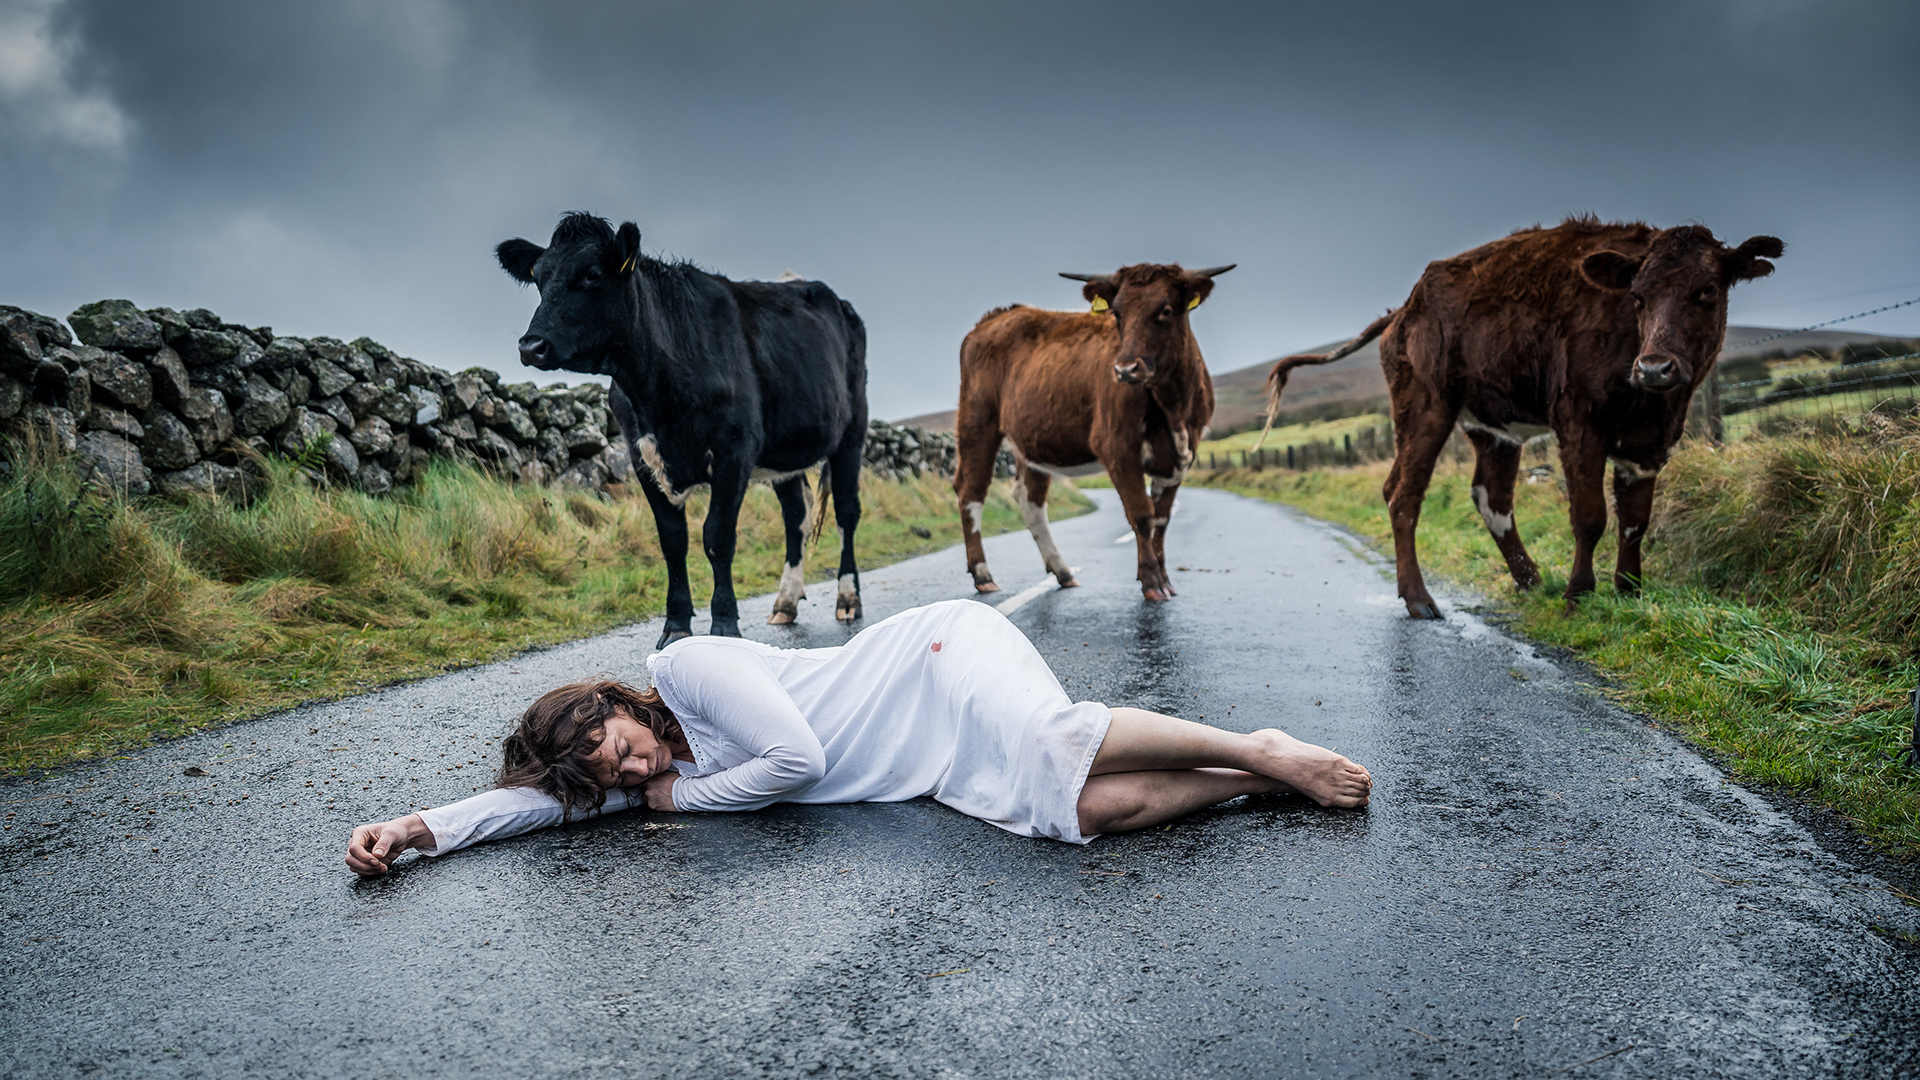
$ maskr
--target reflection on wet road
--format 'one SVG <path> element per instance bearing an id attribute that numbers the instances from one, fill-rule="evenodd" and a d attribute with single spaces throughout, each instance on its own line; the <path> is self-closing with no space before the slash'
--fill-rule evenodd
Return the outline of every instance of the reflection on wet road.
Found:
<path id="1" fill-rule="evenodd" d="M 339 863 L 351 824 L 459 797 L 488 784 L 498 735 L 545 687 L 598 670 L 643 679 L 649 626 L 335 704 L 307 708 L 40 779 L 0 783 L 6 953 L 0 995 L 0 1075 L 581 1076 L 1498 1076 L 1537 1075 L 1894 1076 L 1920 1063 L 1920 917 L 1850 841 L 1727 780 L 1677 741 L 1609 705 L 1570 670 L 1459 610 L 1443 625 L 1407 621 L 1377 563 L 1322 526 L 1221 492 L 1187 491 L 1168 540 L 1178 599 L 1142 604 L 1110 491 L 1099 512 L 1055 528 L 1082 588 L 1043 591 L 1013 613 L 1077 697 L 1152 708 L 1242 731 L 1274 725 L 1363 761 L 1377 778 L 1372 810 L 1336 813 L 1280 797 L 1242 800 L 1167 827 L 1076 847 L 1011 836 L 930 803 L 785 808 L 744 815 L 632 815 L 479 848 L 360 884 Z M 868 617 L 971 592 L 959 553 L 949 551 L 865 575 Z M 815 585 L 794 628 L 761 626 L 770 599 L 742 605 L 753 636 L 784 645 L 834 644 L 831 583 Z M 1031 541 L 1017 534 L 990 541 L 993 566 L 1011 584 L 1045 577 Z"/>

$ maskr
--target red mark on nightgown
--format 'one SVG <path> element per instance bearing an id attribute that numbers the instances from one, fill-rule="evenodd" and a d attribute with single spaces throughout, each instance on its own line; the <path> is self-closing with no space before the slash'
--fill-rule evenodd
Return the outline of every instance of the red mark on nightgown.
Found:
<path id="1" fill-rule="evenodd" d="M 939 652 L 942 647 L 942 643 L 937 641 L 931 644 L 931 652 Z"/>

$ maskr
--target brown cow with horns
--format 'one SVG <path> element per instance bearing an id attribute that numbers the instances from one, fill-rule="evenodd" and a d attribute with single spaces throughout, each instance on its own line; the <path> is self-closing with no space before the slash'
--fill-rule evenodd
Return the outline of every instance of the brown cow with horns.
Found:
<path id="1" fill-rule="evenodd" d="M 1697 224 L 1662 230 L 1643 224 L 1607 224 L 1585 215 L 1551 228 L 1533 227 L 1427 267 L 1407 301 L 1334 353 L 1287 357 L 1269 375 L 1269 424 L 1292 367 L 1338 360 L 1378 336 L 1392 404 L 1397 454 L 1384 488 L 1394 536 L 1399 594 L 1412 617 L 1441 618 L 1419 568 L 1414 539 L 1421 507 L 1438 455 L 1457 421 L 1476 450 L 1473 498 L 1517 585 L 1529 589 L 1541 579 L 1513 524 L 1513 495 L 1523 439 L 1550 429 L 1558 439 L 1576 548 L 1566 594 L 1569 606 L 1596 586 L 1592 555 L 1608 521 L 1603 482 L 1607 459 L 1614 462 L 1613 488 L 1620 529 L 1615 585 L 1622 593 L 1637 590 L 1641 576 L 1641 543 L 1651 512 L 1656 475 L 1681 435 L 1693 391 L 1709 377 L 1724 341 L 1728 291 L 1736 283 L 1769 275 L 1785 245 L 1774 237 L 1756 236 L 1731 249 Z"/>
<path id="2" fill-rule="evenodd" d="M 1093 312 L 1062 312 L 1016 305 L 991 311 L 980 320 L 961 345 L 961 386 L 957 417 L 958 465 L 956 481 L 968 564 L 978 592 L 998 590 L 985 561 L 979 517 L 1003 436 L 1012 444 L 1016 462 L 1015 486 L 1025 521 L 1049 571 L 1064 588 L 1078 584 L 1051 537 L 1045 509 L 1052 478 L 1107 471 L 1135 533 L 1140 583 L 1145 599 L 1163 602 L 1174 593 L 1164 562 L 1164 535 L 1177 490 L 1212 417 L 1214 398 L 1211 380 L 1189 325 L 1189 313 L 1211 294 L 1214 278 L 1234 265 L 1188 271 L 1176 265 L 1136 264 L 1107 275 L 1061 274 L 1084 283 L 1082 291 Z"/>

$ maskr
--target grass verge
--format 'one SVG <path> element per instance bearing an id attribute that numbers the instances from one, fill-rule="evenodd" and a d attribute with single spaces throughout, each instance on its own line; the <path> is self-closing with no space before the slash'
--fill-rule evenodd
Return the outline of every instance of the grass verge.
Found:
<path id="1" fill-rule="evenodd" d="M 1920 433 L 1884 426 L 1876 432 L 1755 440 L 1720 451 L 1687 443 L 1662 475 L 1660 501 L 1646 547 L 1648 585 L 1637 597 L 1613 592 L 1611 530 L 1597 559 L 1602 586 L 1569 616 L 1561 598 L 1572 553 L 1565 497 L 1554 478 L 1519 485 L 1516 520 L 1546 579 L 1538 590 L 1515 589 L 1470 499 L 1470 465 L 1442 464 L 1424 506 L 1419 539 L 1423 568 L 1431 576 L 1475 588 L 1532 640 L 1569 648 L 1612 677 L 1609 694 L 1718 755 L 1742 781 L 1784 786 L 1848 818 L 1874 845 L 1905 858 L 1920 855 L 1920 769 L 1896 757 L 1911 737 L 1912 714 L 1905 696 L 1920 676 Z M 1392 533 L 1380 492 L 1387 465 L 1307 472 L 1230 470 L 1196 475 L 1193 481 L 1283 503 L 1344 526 L 1390 554 Z"/>
<path id="2" fill-rule="evenodd" d="M 650 510 L 638 494 L 609 500 L 509 484 L 478 470 L 442 461 L 409 490 L 384 498 L 310 488 L 288 462 L 270 460 L 264 493 L 245 509 L 208 498 L 183 504 L 120 499 L 82 484 L 67 464 L 26 452 L 14 474 L 0 478 L 0 770 L 13 772 L 111 753 L 160 738 L 486 661 L 655 616 L 664 610 L 666 575 Z M 859 555 L 864 570 L 957 543 L 959 530 L 949 483 L 934 477 L 898 482 L 863 479 Z M 775 588 L 785 553 L 779 509 L 769 487 L 755 485 L 745 503 L 734 570 L 740 596 Z M 1023 527 L 1006 482 L 995 484 L 983 516 L 989 534 Z M 810 557 L 813 580 L 832 579 L 837 568 L 837 537 L 830 528 Z M 1050 502 L 1055 518 L 1086 512 L 1091 502 L 1061 484 Z M 689 567 L 698 608 L 706 608 L 712 577 L 697 548 Z M 698 494 L 688 503 L 696 534 L 706 503 Z"/>

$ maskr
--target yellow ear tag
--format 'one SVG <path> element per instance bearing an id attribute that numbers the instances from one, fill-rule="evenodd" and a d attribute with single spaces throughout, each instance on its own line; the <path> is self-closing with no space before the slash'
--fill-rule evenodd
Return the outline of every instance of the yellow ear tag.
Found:
<path id="1" fill-rule="evenodd" d="M 1094 313 L 1101 313 L 1109 310 L 1109 305 L 1103 297 L 1095 296 L 1091 303 L 1091 311 Z"/>
<path id="2" fill-rule="evenodd" d="M 630 256 L 622 265 L 619 272 L 624 273 L 631 271 L 634 265 L 634 258 Z"/>
<path id="3" fill-rule="evenodd" d="M 1198 307 L 1202 301 L 1198 295 L 1189 300 L 1187 307 L 1188 310 L 1192 310 Z"/>

